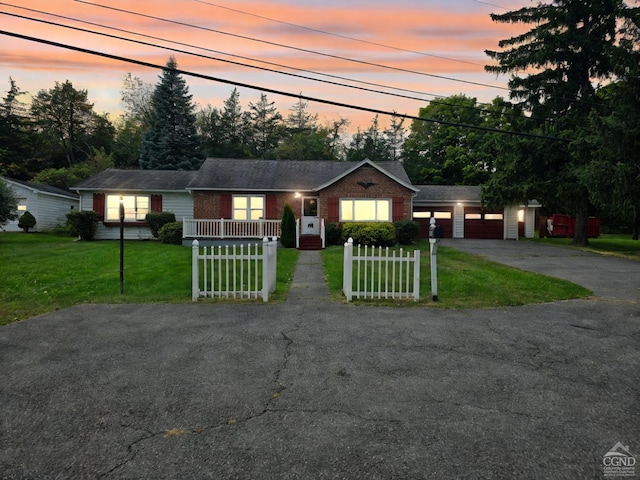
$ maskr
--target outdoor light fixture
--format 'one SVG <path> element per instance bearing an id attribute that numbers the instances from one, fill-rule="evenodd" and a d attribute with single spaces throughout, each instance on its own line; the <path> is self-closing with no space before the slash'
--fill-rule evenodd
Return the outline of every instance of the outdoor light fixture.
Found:
<path id="1" fill-rule="evenodd" d="M 301 193 L 299 192 L 295 192 L 294 196 L 295 198 L 299 198 L 301 197 Z"/>

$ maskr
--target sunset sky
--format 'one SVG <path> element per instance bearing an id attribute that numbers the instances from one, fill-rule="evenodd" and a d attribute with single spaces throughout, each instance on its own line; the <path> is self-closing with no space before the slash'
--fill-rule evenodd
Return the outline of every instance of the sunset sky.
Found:
<path id="1" fill-rule="evenodd" d="M 170 55 L 175 55 L 179 69 L 257 87 L 239 89 L 243 109 L 260 98 L 260 87 L 376 109 L 414 115 L 434 98 L 462 93 L 487 103 L 497 96 L 508 97 L 507 78 L 485 73 L 482 67 L 490 61 L 483 50 L 496 48 L 499 40 L 524 32 L 526 27 L 493 23 L 488 15 L 531 5 L 530 0 L 393 0 L 322 0 L 281 0 L 275 1 L 233 0 L 15 0 L 0 3 L 0 31 L 20 34 L 164 66 Z M 109 112 L 113 121 L 121 113 L 120 92 L 127 72 L 155 85 L 161 72 L 155 69 L 3 35 L 0 40 L 0 91 L 5 95 L 11 76 L 20 88 L 32 94 L 53 87 L 56 81 L 70 80 L 76 89 L 86 89 L 97 112 Z M 197 106 L 211 105 L 220 108 L 234 87 L 230 84 L 185 76 Z M 310 102 L 309 106 L 323 124 L 340 116 L 351 120 L 350 131 L 369 125 L 374 113 Z M 268 99 L 275 102 L 283 117 L 298 99 L 267 92 Z M 39 22 L 32 18 L 153 44 L 145 45 Z M 253 68 L 248 65 L 291 73 L 287 75 Z M 380 116 L 380 123 L 386 125 L 389 118 Z M 368 92 L 361 88 L 389 93 Z"/>

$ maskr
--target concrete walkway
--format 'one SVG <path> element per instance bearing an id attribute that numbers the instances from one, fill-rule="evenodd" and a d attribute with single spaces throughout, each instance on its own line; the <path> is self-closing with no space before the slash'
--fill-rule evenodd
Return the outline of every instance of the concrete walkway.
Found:
<path id="1" fill-rule="evenodd" d="M 81 305 L 0 328 L 0 479 L 91 478 L 118 479 L 309 479 L 603 479 L 603 456 L 620 441 L 637 458 L 640 451 L 640 306 L 633 298 L 638 264 L 623 266 L 617 261 L 575 258 L 571 253 L 554 253 L 553 264 L 565 273 L 582 260 L 597 298 L 518 307 L 475 310 L 363 307 L 329 301 L 318 252 L 302 252 L 288 301 L 280 304 L 241 303 L 235 304 L 192 303 L 179 305 Z M 607 296 L 606 280 L 622 273 L 629 292 Z M 524 242 L 502 242 L 491 248 L 507 257 L 516 244 L 528 248 Z M 531 248 L 531 264 L 552 256 L 549 250 Z M 489 257 L 489 245 L 464 247 L 480 249 Z"/>
<path id="2" fill-rule="evenodd" d="M 287 303 L 291 305 L 298 305 L 309 302 L 315 304 L 330 301 L 331 298 L 329 289 L 326 283 L 324 269 L 319 251 L 300 251 L 299 257 L 290 290 L 287 297 Z"/>

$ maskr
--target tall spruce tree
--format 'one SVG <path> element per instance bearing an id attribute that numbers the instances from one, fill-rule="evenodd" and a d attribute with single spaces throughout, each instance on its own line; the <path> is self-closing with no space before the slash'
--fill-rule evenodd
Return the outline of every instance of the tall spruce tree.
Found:
<path id="1" fill-rule="evenodd" d="M 195 106 L 189 93 L 186 83 L 178 71 L 176 59 L 172 56 L 168 62 L 153 93 L 152 100 L 151 125 L 145 132 L 141 147 L 139 164 L 142 169 L 177 170 L 197 170 L 202 163 L 201 146 L 196 124 Z"/>
<path id="2" fill-rule="evenodd" d="M 525 192 L 544 202 L 555 202 L 576 215 L 575 244 L 587 244 L 587 218 L 589 206 L 589 189 L 583 180 L 583 170 L 593 159 L 586 155 L 584 149 L 573 148 L 571 143 L 580 137 L 580 127 L 595 110 L 600 101 L 596 94 L 596 82 L 614 78 L 616 60 L 620 55 L 620 27 L 628 16 L 629 9 L 622 0 L 553 0 L 491 17 L 495 22 L 533 25 L 529 31 L 499 42 L 500 51 L 485 51 L 498 64 L 485 67 L 487 71 L 499 74 L 514 74 L 509 83 L 512 98 L 524 109 L 530 112 L 532 120 L 537 122 L 538 132 L 568 140 L 550 145 L 546 142 L 522 140 L 514 148 L 526 154 L 526 159 L 513 155 L 507 164 L 498 163 L 494 180 L 505 172 L 505 181 L 492 181 L 492 190 L 503 189 L 502 196 L 509 196 L 512 201 L 522 200 Z M 506 182 L 506 177 L 521 178 L 519 190 Z"/>

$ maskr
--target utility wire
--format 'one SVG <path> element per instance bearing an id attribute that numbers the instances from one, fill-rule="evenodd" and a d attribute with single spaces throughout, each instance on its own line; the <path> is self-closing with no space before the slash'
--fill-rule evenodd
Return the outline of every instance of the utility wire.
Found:
<path id="1" fill-rule="evenodd" d="M 256 69 L 334 85 L 347 88 L 352 88 L 375 93 L 413 100 L 428 102 L 434 104 L 439 104 L 487 113 L 489 110 L 480 106 L 461 105 L 450 102 L 442 102 L 437 100 L 398 94 L 366 88 L 299 75 L 218 58 L 199 54 L 192 52 L 140 41 L 124 37 L 104 33 L 72 26 L 7 12 L 0 12 L 0 14 L 74 30 L 154 47 L 194 56 Z M 428 95 L 445 100 L 445 96 L 363 81 L 348 78 L 339 76 L 306 70 L 279 64 L 226 53 L 208 48 L 144 34 L 66 16 L 15 5 L 4 2 L 0 2 L 3 5 L 53 17 L 125 33 L 142 37 L 202 50 L 265 64 L 273 65 L 283 68 L 315 74 L 357 83 L 424 95 Z M 510 116 L 517 115 L 506 111 L 505 115 Z"/>
<path id="2" fill-rule="evenodd" d="M 160 45 L 72 26 L 7 12 L 0 12 L 0 14 L 59 27 L 92 34 L 166 50 L 236 65 L 323 83 L 348 88 L 407 99 L 421 101 L 485 113 L 492 112 L 480 104 L 476 106 L 458 104 L 447 101 L 445 96 L 420 92 L 368 82 L 360 81 L 342 77 L 289 67 L 283 65 L 275 64 L 280 67 L 317 74 L 380 87 L 438 97 L 446 101 L 442 101 L 392 93 L 304 76 L 257 66 L 214 57 Z M 212 52 L 234 57 L 245 58 L 251 61 L 268 64 L 272 63 L 234 55 L 199 46 L 184 43 L 104 25 L 75 18 L 51 13 L 25 7 L 18 6 L 1 1 L 0 4 L 15 8 L 98 27 L 122 32 L 134 35 Z M 514 118 L 519 118 L 518 113 L 506 111 L 503 115 Z M 551 119 L 545 119 L 544 123 L 556 123 Z"/>
<path id="3" fill-rule="evenodd" d="M 314 28 L 302 25 L 284 21 L 253 13 L 225 6 L 202 0 L 192 0 L 196 2 L 203 4 L 257 18 L 284 25 L 291 26 L 313 32 L 335 37 L 370 45 L 377 46 L 398 51 L 429 57 L 442 59 L 450 61 L 474 65 L 483 66 L 478 63 L 430 53 L 417 51 L 366 40 L 337 33 Z"/>
<path id="4" fill-rule="evenodd" d="M 500 86 L 458 79 L 451 77 L 444 76 L 384 65 L 366 61 L 341 56 L 288 45 L 231 33 L 187 23 L 155 16 L 109 6 L 83 0 L 73 0 L 76 2 L 97 7 L 150 19 L 220 34 L 260 43 L 312 54 L 359 64 L 401 72 L 441 79 L 454 82 L 458 82 L 472 85 L 503 90 L 508 90 L 508 88 Z"/>
<path id="5" fill-rule="evenodd" d="M 376 114 L 432 123 L 488 132 L 554 141 L 562 141 L 567 142 L 571 140 L 561 138 L 524 132 L 510 131 L 459 123 L 403 114 L 367 107 L 298 94 L 220 78 L 180 69 L 173 69 L 176 73 L 197 78 L 203 79 L 268 93 L 290 97 L 302 100 L 372 113 Z M 25 40 L 101 57 L 155 69 L 167 70 L 166 66 L 111 54 L 25 35 L 0 29 L 0 35 L 4 35 Z"/>
<path id="6" fill-rule="evenodd" d="M 170 40 L 163 38 L 82 20 L 75 18 L 51 13 L 25 7 L 18 6 L 0 1 L 0 5 L 5 5 L 11 7 L 49 16 L 133 35 L 192 48 L 198 49 L 250 61 L 313 74 L 361 84 L 422 95 L 444 98 L 444 96 L 430 93 L 353 79 L 345 77 L 308 70 L 232 54 L 196 45 Z M 208 56 L 200 55 L 195 53 L 140 41 L 120 36 L 112 35 L 95 31 L 35 18 L 7 12 L 0 12 L 2 14 L 31 21 L 43 23 L 93 34 L 165 49 L 180 53 L 197 56 L 213 60 L 237 65 L 315 81 L 327 83 L 348 88 L 354 88 L 381 94 L 428 102 L 433 101 L 425 98 L 398 94 L 365 88 L 298 75 L 239 62 Z"/>

